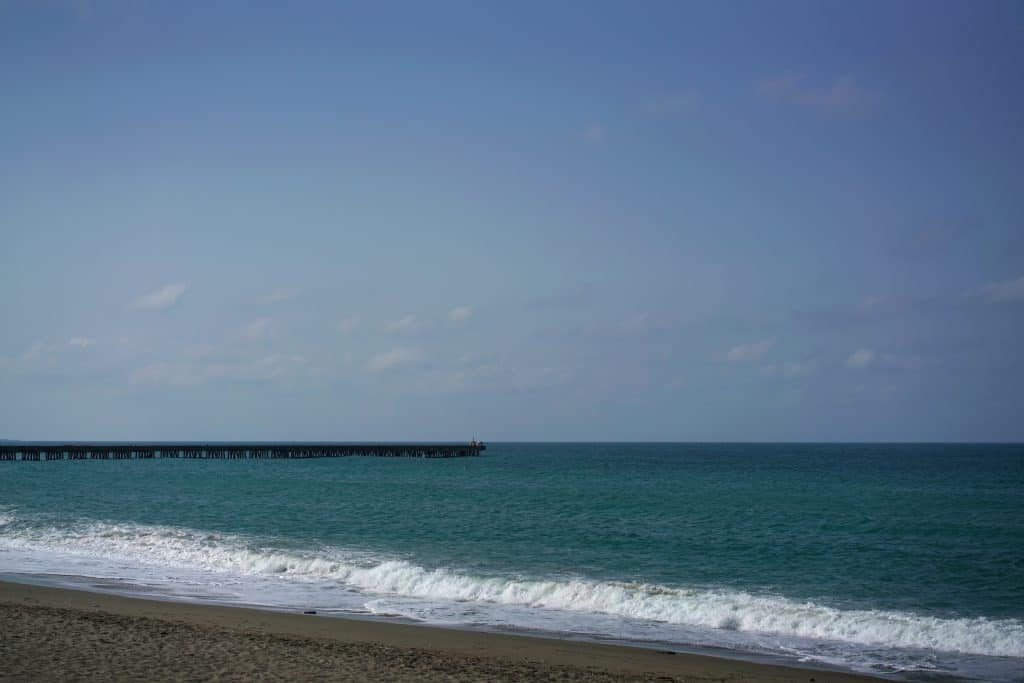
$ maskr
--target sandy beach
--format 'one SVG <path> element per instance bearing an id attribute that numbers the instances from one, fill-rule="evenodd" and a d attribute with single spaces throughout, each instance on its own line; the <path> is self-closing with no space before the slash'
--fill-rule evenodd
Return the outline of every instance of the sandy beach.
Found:
<path id="1" fill-rule="evenodd" d="M 639 648 L 279 612 L 243 608 L 167 602 L 0 581 L 0 681 L 101 680 L 272 680 L 501 681 L 524 680 L 563 681 L 830 681 L 848 683 L 878 679 L 846 673 L 769 665 L 680 653 L 672 654 Z"/>

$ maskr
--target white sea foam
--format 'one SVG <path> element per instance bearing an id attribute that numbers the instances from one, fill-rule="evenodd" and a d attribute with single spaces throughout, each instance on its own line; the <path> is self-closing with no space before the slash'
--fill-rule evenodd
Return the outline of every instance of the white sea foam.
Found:
<path id="1" fill-rule="evenodd" d="M 40 551 L 145 566 L 155 566 L 340 586 L 374 596 L 398 596 L 435 601 L 462 602 L 595 614 L 692 627 L 850 643 L 890 648 L 921 649 L 991 656 L 1024 657 L 1024 622 L 1014 619 L 940 618 L 893 611 L 841 609 L 769 595 L 757 595 L 742 591 L 676 588 L 642 583 L 626 583 L 567 578 L 541 580 L 494 576 L 476 576 L 444 568 L 429 569 L 401 559 L 390 559 L 333 548 L 299 551 L 270 547 L 241 536 L 162 526 L 96 523 L 73 525 L 66 528 L 24 523 L 9 515 L 0 519 L 0 550 Z"/>

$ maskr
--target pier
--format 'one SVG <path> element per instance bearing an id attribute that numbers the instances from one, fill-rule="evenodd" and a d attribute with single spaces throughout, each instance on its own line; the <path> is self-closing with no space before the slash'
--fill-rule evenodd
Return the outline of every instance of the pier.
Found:
<path id="1" fill-rule="evenodd" d="M 481 442 L 474 441 L 467 443 L 368 443 L 280 442 L 215 442 L 211 443 L 173 442 L 12 442 L 0 443 L 0 461 L 125 460 L 146 459 L 296 459 L 347 457 L 351 456 L 445 458 L 478 456 L 487 447 Z"/>

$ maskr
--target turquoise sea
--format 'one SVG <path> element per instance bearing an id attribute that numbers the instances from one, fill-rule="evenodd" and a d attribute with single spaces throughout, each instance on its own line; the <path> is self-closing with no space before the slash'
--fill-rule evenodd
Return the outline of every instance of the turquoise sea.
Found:
<path id="1" fill-rule="evenodd" d="M 1024 445 L 665 444 L 491 444 L 482 457 L 445 460 L 354 458 L 285 461 L 155 460 L 0 463 L 0 573 L 16 578 L 179 599 L 249 604 L 458 626 L 631 642 L 667 649 L 706 651 L 739 657 L 815 663 L 912 679 L 942 677 L 1001 681 L 1024 680 Z"/>

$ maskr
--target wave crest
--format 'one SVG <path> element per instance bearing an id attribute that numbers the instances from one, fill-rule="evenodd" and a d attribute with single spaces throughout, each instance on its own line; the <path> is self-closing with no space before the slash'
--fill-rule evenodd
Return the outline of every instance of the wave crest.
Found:
<path id="1" fill-rule="evenodd" d="M 283 580 L 337 582 L 373 595 L 392 595 L 439 600 L 479 602 L 612 615 L 618 617 L 716 629 L 827 640 L 897 648 L 915 648 L 994 656 L 1024 657 L 1024 623 L 1017 619 L 939 618 L 887 610 L 846 610 L 769 595 L 757 595 L 742 591 L 677 588 L 658 585 L 577 579 L 531 579 L 472 575 L 445 568 L 429 569 L 404 560 L 382 558 L 337 548 L 325 548 L 314 551 L 282 550 L 237 535 L 205 532 L 173 527 L 126 524 L 87 523 L 64 528 L 21 523 L 7 514 L 0 519 L 0 547 L 32 549 L 139 563 L 245 574 L 276 576 Z"/>

